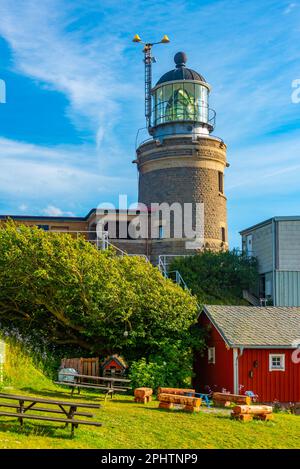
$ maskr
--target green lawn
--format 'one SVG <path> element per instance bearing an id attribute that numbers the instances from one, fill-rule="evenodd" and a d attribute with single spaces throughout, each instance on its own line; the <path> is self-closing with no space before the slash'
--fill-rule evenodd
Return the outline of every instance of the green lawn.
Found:
<path id="1" fill-rule="evenodd" d="M 71 398 L 69 390 L 65 392 L 50 382 L 46 387 L 16 388 L 2 389 L 2 392 L 20 393 L 75 401 L 100 403 L 104 406 L 96 412 L 96 419 L 103 423 L 103 427 L 79 427 L 75 432 L 75 437 L 71 440 L 69 430 L 58 426 L 62 424 L 45 423 L 41 425 L 33 421 L 25 421 L 24 429 L 20 430 L 17 420 L 6 417 L 0 417 L 0 448 L 34 448 L 38 449 L 47 448 L 135 448 L 184 449 L 207 448 L 300 448 L 300 417 L 287 414 L 275 414 L 274 422 L 266 422 L 256 421 L 245 423 L 230 420 L 228 411 L 216 410 L 207 411 L 205 407 L 199 414 L 191 414 L 179 411 L 158 410 L 158 401 L 153 401 L 150 405 L 134 404 L 132 396 L 117 396 L 104 402 L 103 395 L 99 394 L 84 392 L 80 399 Z"/>

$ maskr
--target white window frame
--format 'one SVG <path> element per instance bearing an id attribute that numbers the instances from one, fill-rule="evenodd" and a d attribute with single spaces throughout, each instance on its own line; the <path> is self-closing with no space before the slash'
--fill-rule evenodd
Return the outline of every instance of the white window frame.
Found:
<path id="1" fill-rule="evenodd" d="M 285 354 L 269 354 L 269 370 L 270 372 L 277 371 L 285 371 Z M 272 362 L 273 358 L 280 358 L 281 366 L 280 368 L 274 368 Z"/>
<path id="2" fill-rule="evenodd" d="M 208 347 L 208 364 L 215 364 L 215 347 Z"/>

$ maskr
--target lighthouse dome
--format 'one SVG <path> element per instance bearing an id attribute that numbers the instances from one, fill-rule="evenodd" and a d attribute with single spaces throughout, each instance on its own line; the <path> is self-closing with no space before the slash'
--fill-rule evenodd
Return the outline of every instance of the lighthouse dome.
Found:
<path id="1" fill-rule="evenodd" d="M 195 71 L 191 69 L 186 67 L 187 57 L 184 52 L 177 52 L 174 57 L 174 61 L 176 65 L 176 68 L 166 73 L 160 78 L 156 84 L 156 86 L 166 82 L 186 80 L 200 81 L 206 83 L 205 79 L 202 75 Z"/>

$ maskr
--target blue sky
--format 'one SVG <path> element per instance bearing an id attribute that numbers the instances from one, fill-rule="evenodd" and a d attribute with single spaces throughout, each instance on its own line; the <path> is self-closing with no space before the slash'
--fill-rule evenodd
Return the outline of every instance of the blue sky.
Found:
<path id="1" fill-rule="evenodd" d="M 159 40 L 163 34 L 169 34 L 171 44 L 157 47 L 154 80 L 173 67 L 173 54 L 182 49 L 188 54 L 188 65 L 201 73 L 212 86 L 211 105 L 217 112 L 217 124 L 214 134 L 224 139 L 228 146 L 228 160 L 231 165 L 226 174 L 226 187 L 230 241 L 231 247 L 240 245 L 238 231 L 273 215 L 300 215 L 300 105 L 292 102 L 292 81 L 300 78 L 300 2 L 279 0 L 226 1 L 80 0 L 0 0 L 0 79 L 5 80 L 7 88 L 7 104 L 0 104 L 0 214 L 83 215 L 102 202 L 117 203 L 118 193 L 128 194 L 129 202 L 137 201 L 137 168 L 131 163 L 135 156 L 135 141 L 137 129 L 144 126 L 143 71 L 141 48 L 130 41 L 136 32 L 146 40 Z"/>

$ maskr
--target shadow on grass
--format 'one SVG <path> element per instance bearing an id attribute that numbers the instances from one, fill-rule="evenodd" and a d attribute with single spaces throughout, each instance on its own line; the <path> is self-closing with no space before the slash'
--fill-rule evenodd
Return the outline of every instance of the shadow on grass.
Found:
<path id="1" fill-rule="evenodd" d="M 108 398 L 106 400 L 106 402 L 113 402 L 127 404 L 136 404 L 133 400 L 120 398 L 117 395 L 112 398 L 114 399 Z"/>
<path id="2" fill-rule="evenodd" d="M 66 390 L 58 391 L 56 390 L 36 389 L 32 387 L 24 387 L 19 390 L 23 391 L 40 396 L 42 396 L 62 399 L 62 397 L 65 401 L 66 399 L 71 401 L 72 400 L 77 399 L 98 400 L 104 396 L 94 395 L 88 395 L 84 393 L 82 393 L 78 394 L 78 393 L 71 395 L 71 393 Z"/>
<path id="3" fill-rule="evenodd" d="M 15 433 L 21 435 L 30 436 L 49 437 L 59 439 L 63 439 L 72 440 L 73 438 L 70 432 L 70 428 L 66 428 L 62 425 L 51 425 L 36 424 L 29 422 L 24 422 L 23 428 L 18 424 L 15 419 L 11 420 L 5 420 L 7 421 L 0 420 L 0 431 L 4 433 Z M 66 434 L 56 434 L 57 430 L 63 430 Z"/>

